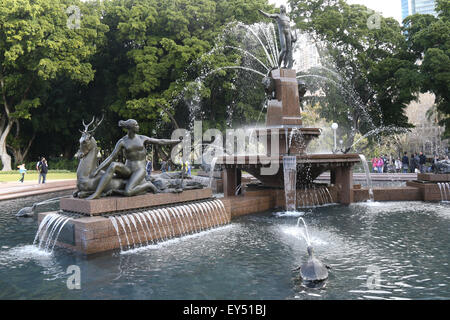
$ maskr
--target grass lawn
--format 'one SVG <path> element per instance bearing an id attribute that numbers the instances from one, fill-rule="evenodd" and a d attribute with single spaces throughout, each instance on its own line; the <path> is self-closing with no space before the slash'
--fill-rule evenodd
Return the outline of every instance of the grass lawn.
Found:
<path id="1" fill-rule="evenodd" d="M 50 170 L 47 174 L 46 181 L 58 180 L 69 179 L 76 179 L 76 172 L 63 171 L 59 171 L 53 172 Z M 0 173 L 0 182 L 18 182 L 22 175 L 17 171 L 13 172 L 8 172 Z M 33 181 L 38 182 L 38 175 L 37 171 L 33 171 L 29 170 L 25 175 L 25 181 Z"/>

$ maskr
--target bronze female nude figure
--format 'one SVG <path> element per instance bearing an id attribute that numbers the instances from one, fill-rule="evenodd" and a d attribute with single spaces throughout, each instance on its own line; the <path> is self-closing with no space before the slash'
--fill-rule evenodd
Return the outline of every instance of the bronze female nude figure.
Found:
<path id="1" fill-rule="evenodd" d="M 128 134 L 119 140 L 110 156 L 101 163 L 96 169 L 93 174 L 94 178 L 103 170 L 107 168 L 98 185 L 94 193 L 87 198 L 89 200 L 99 198 L 105 188 L 113 178 L 117 177 L 127 179 L 124 190 L 113 190 L 113 193 L 120 194 L 126 196 L 132 196 L 142 194 L 148 191 L 158 192 L 156 188 L 151 182 L 145 180 L 146 173 L 145 169 L 146 161 L 146 151 L 145 144 L 170 145 L 180 144 L 181 140 L 158 139 L 152 138 L 142 135 L 138 135 L 139 127 L 137 121 L 133 119 L 125 121 L 120 121 L 118 126 L 128 130 Z M 113 162 L 122 150 L 124 152 L 126 160 L 125 163 Z"/>

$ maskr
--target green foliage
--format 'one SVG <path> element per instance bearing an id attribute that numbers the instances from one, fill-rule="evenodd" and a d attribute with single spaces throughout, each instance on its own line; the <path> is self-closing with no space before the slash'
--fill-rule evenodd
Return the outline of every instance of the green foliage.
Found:
<path id="1" fill-rule="evenodd" d="M 415 97 L 419 82 L 414 56 L 406 52 L 406 42 L 399 23 L 391 18 L 385 18 L 362 5 L 350 5 L 342 0 L 290 0 L 294 20 L 299 28 L 310 33 L 318 43 L 319 50 L 323 57 L 321 63 L 329 69 L 336 70 L 337 74 L 322 71 L 320 74 L 333 80 L 326 83 L 321 82 L 308 84 L 313 90 L 321 88 L 325 93 L 326 97 L 320 101 L 323 108 L 321 115 L 330 120 L 338 122 L 341 128 L 348 132 L 352 132 L 347 143 L 351 145 L 357 132 L 365 133 L 377 127 L 386 126 L 409 127 L 408 120 L 404 113 L 404 109 Z M 369 24 L 375 17 L 380 24 L 373 26 Z"/>
<path id="2" fill-rule="evenodd" d="M 244 38 L 238 33 L 234 39 L 226 36 L 234 22 L 240 21 L 248 25 L 263 20 L 256 10 L 275 11 L 265 0 L 108 0 L 104 1 L 56 0 L 0 0 L 0 77 L 2 88 L 0 128 L 6 130 L 9 121 L 8 144 L 18 156 L 35 136 L 26 159 L 35 159 L 39 156 L 72 159 L 77 148 L 82 119 L 90 121 L 93 115 L 106 117 L 95 135 L 102 150 L 108 152 L 124 133 L 116 125 L 120 119 L 133 118 L 139 121 L 143 134 L 159 137 L 169 137 L 174 127 L 188 128 L 194 119 L 192 111 L 196 107 L 195 120 L 203 120 L 203 129 L 237 127 L 261 120 L 264 95 L 260 76 L 243 71 L 222 68 L 247 65 L 247 58 L 240 52 L 231 48 Z M 323 61 L 325 66 L 332 66 L 348 86 L 344 89 L 332 83 L 320 84 L 326 94 L 313 109 L 315 120 L 324 122 L 337 121 L 342 131 L 349 130 L 348 142 L 378 126 L 409 126 L 402 110 L 414 98 L 419 86 L 436 94 L 439 113 L 448 114 L 449 60 L 448 30 L 449 0 L 438 0 L 439 17 L 419 15 L 411 17 L 403 31 L 394 19 L 380 18 L 380 29 L 370 29 L 366 22 L 373 13 L 363 6 L 349 5 L 341 0 L 291 0 L 293 18 L 298 27 L 312 33 L 322 42 L 329 61 Z M 65 11 L 69 5 L 77 5 L 82 12 L 80 29 L 67 28 L 68 15 Z M 76 169 L 76 160 L 50 162 L 50 168 Z M 421 66 L 415 64 L 417 59 L 423 59 Z M 263 60 L 263 52 L 255 52 Z M 333 74 L 326 75 L 339 82 Z M 311 83 L 312 90 L 320 85 Z M 216 70 L 204 78 L 206 72 Z M 368 115 L 373 119 L 371 124 L 367 119 Z M 256 66 L 251 67 L 265 74 Z"/>
<path id="3" fill-rule="evenodd" d="M 445 136 L 450 138 L 450 18 L 450 0 L 436 0 L 436 9 L 438 16 L 416 14 L 408 17 L 404 21 L 404 29 L 407 36 L 408 51 L 421 61 L 420 68 L 421 81 L 421 92 L 432 92 L 436 98 L 437 111 L 442 115 L 439 123 L 446 126 Z"/>
<path id="4" fill-rule="evenodd" d="M 1 102 L 2 106 L 1 113 L 2 119 L 7 126 L 0 126 L 2 138 L 6 141 L 14 121 L 20 120 L 17 126 L 32 117 L 33 111 L 42 106 L 48 95 L 50 90 L 49 82 L 63 75 L 74 81 L 85 84 L 91 82 L 94 78 L 94 71 L 88 59 L 96 52 L 96 46 L 102 41 L 103 35 L 108 29 L 100 20 L 100 16 L 93 4 L 80 1 L 56 0 L 0 0 L 0 80 L 2 97 Z M 79 7 L 82 13 L 82 20 L 79 28 L 71 28 L 67 27 L 68 16 L 65 11 L 71 4 Z M 3 155 L 7 152 L 4 143 L 0 151 Z"/>

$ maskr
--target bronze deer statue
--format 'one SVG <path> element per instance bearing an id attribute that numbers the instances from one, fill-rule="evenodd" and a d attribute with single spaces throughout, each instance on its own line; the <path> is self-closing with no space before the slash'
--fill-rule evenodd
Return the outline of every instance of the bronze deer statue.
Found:
<path id="1" fill-rule="evenodd" d="M 77 189 L 73 195 L 74 197 L 85 198 L 94 193 L 104 172 L 104 171 L 94 177 L 93 174 L 98 165 L 97 156 L 98 150 L 96 141 L 93 135 L 95 131 L 102 122 L 104 117 L 94 123 L 96 119 L 93 117 L 92 121 L 87 124 L 83 120 L 82 122 L 85 130 L 81 131 L 82 135 L 79 141 L 80 147 L 76 155 L 80 160 L 77 170 Z M 119 190 L 124 188 L 126 184 L 126 180 L 117 178 L 113 178 L 104 191 L 104 195 L 110 195 L 113 190 Z M 94 124 L 93 129 L 88 129 L 92 124 Z"/>

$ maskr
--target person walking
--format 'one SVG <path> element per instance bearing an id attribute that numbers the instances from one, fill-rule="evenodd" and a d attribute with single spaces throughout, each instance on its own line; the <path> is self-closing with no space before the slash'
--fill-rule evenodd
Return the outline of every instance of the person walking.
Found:
<path id="1" fill-rule="evenodd" d="M 419 170 L 418 171 L 419 165 L 419 158 L 417 154 L 418 153 L 414 153 L 412 156 L 412 164 L 413 162 L 412 169 L 411 167 L 413 173 L 417 173 Z"/>
<path id="2" fill-rule="evenodd" d="M 372 161 L 372 171 L 375 173 L 379 172 L 378 171 L 378 159 L 379 158 L 376 157 L 372 158 L 371 163 Z"/>
<path id="3" fill-rule="evenodd" d="M 41 182 L 41 177 L 42 179 L 41 172 L 41 164 L 42 158 L 39 158 L 38 162 L 36 164 L 36 169 L 38 173 L 38 184 L 42 183 Z"/>
<path id="4" fill-rule="evenodd" d="M 186 160 L 185 166 L 187 175 L 190 176 L 191 176 L 191 167 L 189 162 L 187 161 Z"/>
<path id="5" fill-rule="evenodd" d="M 379 173 L 383 173 L 384 163 L 384 161 L 382 157 L 379 157 L 378 160 L 378 169 Z"/>
<path id="6" fill-rule="evenodd" d="M 39 173 L 39 167 L 41 159 L 41 158 L 39 155 L 38 160 L 36 164 L 36 169 Z"/>
<path id="7" fill-rule="evenodd" d="M 43 157 L 40 162 L 39 167 L 39 183 L 41 183 L 41 176 L 42 178 L 42 183 L 43 185 L 46 181 L 46 176 L 48 172 L 48 165 L 46 160 L 45 157 Z"/>
<path id="8" fill-rule="evenodd" d="M 389 164 L 393 163 L 389 160 L 389 159 L 387 155 L 386 154 L 380 158 L 384 159 L 383 160 L 383 172 L 389 172 Z"/>
<path id="9" fill-rule="evenodd" d="M 409 159 L 407 155 L 407 152 L 404 152 L 404 154 L 402 158 L 402 171 L 403 173 L 407 173 L 409 169 Z"/>
<path id="10" fill-rule="evenodd" d="M 415 172 L 415 154 L 411 154 L 410 161 L 410 172 L 413 173 Z"/>
<path id="11" fill-rule="evenodd" d="M 401 162 L 400 158 L 397 158 L 395 161 L 395 169 L 396 173 L 400 173 L 402 169 L 402 160 Z"/>
<path id="12" fill-rule="evenodd" d="M 150 176 L 152 171 L 152 162 L 150 158 L 147 158 L 146 171 L 147 175 Z"/>
<path id="13" fill-rule="evenodd" d="M 415 152 L 414 159 L 414 168 L 415 166 L 414 172 L 416 173 L 420 173 L 420 158 L 418 154 L 416 153 Z"/>
<path id="14" fill-rule="evenodd" d="M 427 158 L 426 157 L 423 153 L 424 152 L 420 152 L 419 159 L 419 168 L 421 173 L 424 173 L 425 171 L 425 166 Z"/>
<path id="15" fill-rule="evenodd" d="M 22 176 L 20 180 L 18 180 L 22 183 L 24 182 L 24 178 L 27 171 L 26 167 L 25 169 L 25 164 L 20 164 L 22 165 L 18 166 L 19 170 L 19 172 Z"/>

